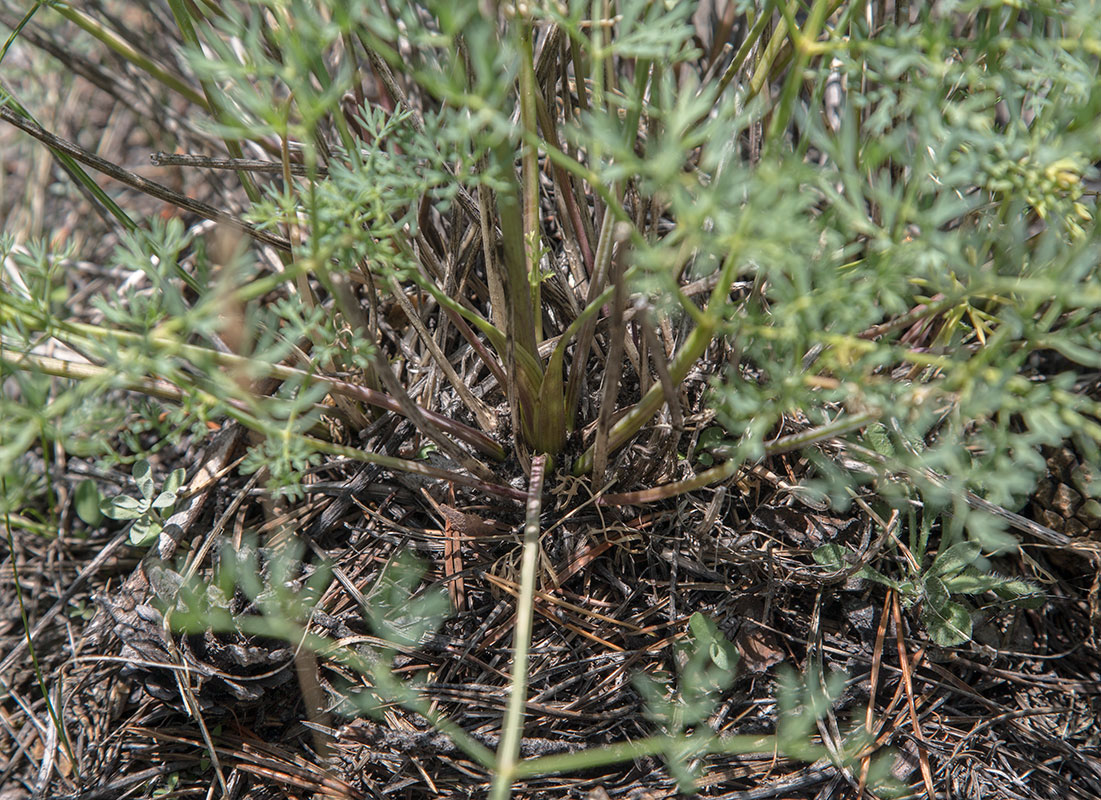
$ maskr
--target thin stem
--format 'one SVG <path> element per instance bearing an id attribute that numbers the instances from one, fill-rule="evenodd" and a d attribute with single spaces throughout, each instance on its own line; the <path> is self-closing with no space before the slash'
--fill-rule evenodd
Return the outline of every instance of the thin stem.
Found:
<path id="1" fill-rule="evenodd" d="M 742 467 L 742 462 L 732 460 L 702 472 L 692 478 L 639 491 L 604 496 L 599 502 L 609 505 L 630 505 L 647 503 L 678 496 L 733 477 Z M 881 414 L 877 411 L 867 411 L 854 415 L 843 417 L 829 424 L 772 440 L 764 445 L 765 456 L 772 456 L 827 441 L 860 429 L 877 420 Z"/>
<path id="2" fill-rule="evenodd" d="M 594 336 L 596 321 L 590 318 L 583 322 L 578 333 L 578 346 L 574 353 L 566 389 L 566 416 L 571 427 L 576 416 L 580 399 L 581 381 L 584 376 L 584 365 L 587 361 Z M 607 274 L 613 253 L 615 219 L 612 214 L 606 213 L 602 224 L 590 279 L 587 301 L 590 306 L 595 298 L 604 292 Z M 618 205 L 619 195 L 616 199 Z"/>
<path id="3" fill-rule="evenodd" d="M 738 263 L 737 248 L 733 247 L 724 264 L 705 310 L 669 368 L 669 374 L 674 385 L 681 383 L 710 344 L 735 278 Z M 653 384 L 637 404 L 611 429 L 608 439 L 608 453 L 616 450 L 642 428 L 659 410 L 664 398 L 664 392 L 661 384 Z M 574 465 L 574 475 L 581 475 L 592 469 L 595 447 L 590 446 Z"/>
<path id="4" fill-rule="evenodd" d="M 830 10 L 830 0 L 816 0 L 801 30 L 793 26 L 791 32 L 796 51 L 795 63 L 789 69 L 778 109 L 771 121 L 766 138 L 768 145 L 774 147 L 787 127 L 804 80 L 804 71 L 816 47 L 816 40 Z"/>
<path id="5" fill-rule="evenodd" d="M 64 170 L 118 221 L 126 231 L 133 232 L 139 229 L 137 225 L 80 165 L 77 159 L 61 148 L 56 147 L 7 116 L 9 110 L 6 106 L 11 105 L 11 111 L 19 115 L 38 130 L 44 131 L 29 113 L 6 88 L 0 87 L 0 117 L 16 125 L 44 143 L 59 162 Z"/>
<path id="6" fill-rule="evenodd" d="M 54 326 L 53 336 L 73 344 L 75 336 L 101 342 L 128 343 L 136 347 L 154 345 L 164 354 L 181 356 L 194 365 L 215 364 L 232 373 L 249 375 L 255 378 L 276 378 L 282 380 L 300 380 L 305 384 L 322 382 L 331 393 L 358 400 L 372 406 L 406 416 L 406 411 L 398 401 L 384 393 L 328 376 L 278 364 L 182 343 L 174 339 L 155 335 L 145 336 L 125 331 L 107 331 L 90 324 L 68 321 Z M 472 446 L 498 461 L 504 460 L 506 454 L 501 446 L 482 432 L 431 411 L 420 409 L 420 413 L 446 433 Z M 5 354 L 5 360 L 23 368 L 31 366 L 61 377 L 84 379 L 100 376 L 101 367 L 47 358 Z M 136 390 L 166 399 L 178 400 L 181 390 L 171 383 L 149 378 L 131 386 Z M 43 321 L 31 315 L 30 320 L 38 327 L 44 327 Z M 0 298 L 2 302 L 10 306 L 10 298 Z"/>
<path id="7" fill-rule="evenodd" d="M 609 432 L 608 447 L 609 452 L 615 451 L 643 427 L 659 410 L 664 398 L 663 390 L 660 384 L 654 384 L 646 394 Z M 712 339 L 713 329 L 710 325 L 701 325 L 692 330 L 684 346 L 678 353 L 669 369 L 670 378 L 675 385 L 683 381 L 700 356 L 705 352 Z M 576 462 L 573 470 L 575 475 L 581 475 L 591 470 L 594 456 L 593 448 L 591 446 Z"/>
<path id="8" fill-rule="evenodd" d="M 396 299 L 420 338 L 465 405 L 474 415 L 484 430 L 493 431 L 496 427 L 496 419 L 491 409 L 473 394 L 457 373 L 445 354 L 434 339 L 396 279 L 391 275 L 389 282 L 392 296 Z"/>
<path id="9" fill-rule="evenodd" d="M 591 275 L 594 262 L 594 257 L 585 224 L 579 208 L 571 175 L 559 164 L 551 162 L 554 178 L 566 211 L 566 218 L 572 227 L 587 273 Z M 539 123 L 544 137 L 554 148 L 561 149 L 555 125 L 555 118 L 550 114 L 542 97 L 538 96 L 537 108 Z"/>
<path id="10" fill-rule="evenodd" d="M 382 455 L 357 448 L 341 445 L 283 429 L 247 414 L 231 411 L 229 415 L 251 429 L 256 430 L 272 438 L 294 438 L 317 451 L 377 465 L 394 470 L 421 475 L 425 477 L 471 487 L 492 494 L 520 501 L 525 500 L 525 493 L 515 489 L 451 471 L 433 467 L 425 463 Z"/>
<path id="11" fill-rule="evenodd" d="M 290 242 L 283 237 L 260 230 L 238 218 L 204 202 L 196 200 L 122 168 L 71 142 L 54 135 L 36 123 L 24 118 L 5 105 L 0 105 L 0 118 L 24 131 L 56 151 L 65 154 L 82 163 L 139 191 L 200 215 L 204 218 L 224 223 L 282 251 L 290 251 Z M 280 284 L 285 278 L 280 275 Z"/>
<path id="12" fill-rule="evenodd" d="M 171 10 L 185 42 L 197 51 L 202 47 L 187 7 L 182 0 L 168 0 Z M 199 78 L 206 100 L 206 106 L 219 122 L 231 121 L 240 124 L 240 120 L 233 119 L 228 110 L 228 104 L 223 101 L 221 93 L 212 81 Z M 250 175 L 242 170 L 238 170 L 237 175 L 250 201 L 255 204 L 260 202 L 260 193 Z M 244 154 L 239 142 L 223 137 L 223 142 L 231 156 L 236 159 L 242 159 Z"/>
<path id="13" fill-rule="evenodd" d="M 519 759 L 527 694 L 528 652 L 531 640 L 537 563 L 539 550 L 541 503 L 546 462 L 546 456 L 541 454 L 533 457 L 526 509 L 526 516 L 523 539 L 520 592 L 517 603 L 516 622 L 514 633 L 514 651 L 509 700 L 503 724 L 490 800 L 505 800 L 509 797 Z"/>
<path id="14" fill-rule="evenodd" d="M 539 225 L 539 175 L 538 152 L 533 144 L 527 143 L 522 150 L 523 225 L 527 276 L 532 313 L 533 335 L 536 346 L 542 339 L 542 322 L 540 294 L 542 277 L 539 271 L 539 264 L 541 247 Z M 520 26 L 520 43 L 521 65 L 519 94 L 521 125 L 530 136 L 537 136 L 537 95 L 532 38 L 532 23 L 526 19 Z"/>
<path id="15" fill-rule="evenodd" d="M 717 94 L 721 94 L 727 87 L 740 70 L 752 49 L 759 39 L 763 30 L 770 18 L 770 14 L 761 12 L 758 16 L 738 51 L 720 80 L 719 87 Z"/>
<path id="16" fill-rule="evenodd" d="M 472 487 L 490 493 L 516 500 L 526 500 L 526 494 L 522 491 L 448 470 L 432 467 L 421 462 L 387 456 L 362 449 L 343 446 L 314 437 L 284 429 L 251 413 L 244 403 L 222 400 L 197 385 L 187 388 L 190 398 L 212 406 L 224 407 L 228 416 L 250 429 L 275 439 L 294 439 L 305 443 L 314 450 L 378 465 L 388 469 L 421 475 L 425 477 Z M 23 369 L 38 369 L 45 373 L 76 379 L 102 376 L 108 374 L 103 368 L 92 365 L 83 365 L 52 359 L 4 352 L 0 361 L 13 367 Z M 147 391 L 154 396 L 164 396 L 167 400 L 179 397 L 182 393 L 172 385 L 161 381 L 151 381 L 149 385 L 143 383 L 129 387 L 139 391 Z M 171 386 L 171 392 L 160 390 Z"/>
<path id="17" fill-rule="evenodd" d="M 624 263 L 626 259 L 626 242 L 627 234 L 623 229 L 629 227 L 624 222 L 616 225 L 615 239 L 618 245 L 618 251 L 613 258 L 611 279 L 613 294 L 609 332 L 610 345 L 603 378 L 602 395 L 594 447 L 592 482 L 595 486 L 603 485 L 607 466 L 608 446 L 608 434 L 619 391 L 625 341 L 627 330 L 624 321 L 624 314 L 627 296 Z"/>
<path id="18" fill-rule="evenodd" d="M 759 736 L 743 735 L 720 737 L 710 734 L 694 734 L 687 736 L 657 735 L 637 740 L 590 748 L 574 753 L 559 754 L 528 759 L 517 765 L 516 776 L 526 778 L 580 771 L 662 754 L 687 751 L 699 755 L 723 753 L 732 754 L 775 753 L 779 745 L 774 735 Z"/>
<path id="19" fill-rule="evenodd" d="M 206 111 L 211 111 L 206 99 L 183 80 L 135 49 L 114 32 L 107 29 L 98 21 L 68 5 L 58 4 L 53 6 L 61 15 L 83 29 L 128 61 L 144 72 Z"/>

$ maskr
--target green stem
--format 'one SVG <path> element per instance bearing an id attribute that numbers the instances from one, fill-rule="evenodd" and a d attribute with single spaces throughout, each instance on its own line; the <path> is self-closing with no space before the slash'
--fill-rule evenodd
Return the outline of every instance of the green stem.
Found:
<path id="1" fill-rule="evenodd" d="M 189 12 L 182 0 L 168 0 L 175 20 L 186 43 L 199 52 L 201 45 Z M 212 81 L 200 79 L 206 102 L 202 103 L 215 117 L 220 123 L 229 120 L 239 124 L 228 112 L 229 105 L 223 101 L 221 93 Z M 260 203 L 261 195 L 252 178 L 247 172 L 238 170 L 237 175 L 250 201 L 254 204 Z M 241 159 L 244 155 L 243 150 L 238 142 L 227 138 L 222 139 L 232 158 Z"/>
<path id="2" fill-rule="evenodd" d="M 769 145 L 775 146 L 787 127 L 804 80 L 804 71 L 812 55 L 816 49 L 816 41 L 830 9 L 830 0 L 816 0 L 801 30 L 792 25 L 791 31 L 796 53 L 795 62 L 790 68 L 778 108 L 771 121 L 766 138 Z M 789 8 L 785 14 L 786 20 L 791 13 Z"/>
<path id="3" fill-rule="evenodd" d="M 580 396 L 581 381 L 584 375 L 584 365 L 587 361 L 594 334 L 596 321 L 592 319 L 586 319 L 578 331 L 578 346 L 574 354 L 566 389 L 566 416 L 571 428 L 576 417 Z M 604 292 L 604 285 L 611 261 L 614 241 L 613 232 L 616 222 L 614 215 L 606 212 L 602 223 L 589 284 L 589 306 L 598 294 Z M 618 195 L 615 204 L 619 205 Z"/>
<path id="4" fill-rule="evenodd" d="M 655 383 L 638 403 L 610 429 L 608 440 L 608 452 L 612 453 L 638 432 L 659 410 L 664 399 L 664 393 L 660 383 Z M 689 336 L 684 346 L 678 353 L 669 369 L 671 379 L 674 385 L 681 383 L 698 359 L 702 356 L 712 339 L 713 328 L 711 324 L 697 326 Z M 574 465 L 573 472 L 579 476 L 591 471 L 594 453 L 594 447 L 589 447 Z"/>
<path id="5" fill-rule="evenodd" d="M 271 377 L 283 380 L 298 379 L 307 384 L 312 381 L 324 384 L 331 393 L 361 401 L 372 406 L 405 416 L 400 403 L 384 393 L 327 376 L 309 373 L 298 369 L 209 350 L 191 345 L 182 345 L 177 352 L 189 351 L 193 357 L 201 353 L 202 362 L 194 358 L 187 359 L 195 363 L 203 363 L 210 360 L 232 371 L 249 371 L 257 377 Z M 75 380 L 85 380 L 111 377 L 112 373 L 104 367 L 40 356 L 5 352 L 0 357 L 0 361 L 14 368 L 36 370 L 58 377 Z M 421 408 L 421 413 L 446 433 L 476 448 L 481 452 L 500 462 L 506 457 L 504 449 L 483 433 L 449 418 Z M 174 402 L 183 402 L 188 392 L 168 380 L 152 378 L 126 379 L 124 385 L 127 389 Z M 228 397 L 225 402 L 244 410 L 247 405 Z M 120 331 L 104 335 L 118 337 Z M 146 339 L 126 333 L 145 343 Z M 259 375 L 254 372 L 257 365 L 261 367 Z"/>
<path id="6" fill-rule="evenodd" d="M 590 748 L 574 753 L 559 754 L 528 759 L 517 765 L 516 776 L 524 778 L 576 772 L 668 753 L 689 752 L 699 755 L 720 754 L 774 753 L 778 748 L 776 735 L 755 736 L 751 735 L 738 735 L 727 737 L 720 737 L 709 734 L 694 734 L 687 736 L 676 736 L 660 735 L 598 747 Z"/>
<path id="7" fill-rule="evenodd" d="M 387 456 L 356 448 L 344 446 L 282 428 L 251 413 L 245 404 L 234 401 L 220 401 L 218 397 L 198 386 L 191 386 L 188 391 L 191 397 L 213 407 L 224 407 L 228 416 L 249 428 L 271 438 L 300 441 L 317 451 L 378 465 L 389 469 L 422 475 L 426 477 L 473 487 L 489 493 L 517 500 L 524 500 L 527 496 L 521 491 L 414 461 Z M 6 353 L 0 354 L 0 362 L 22 369 L 39 369 L 43 372 L 73 379 L 84 379 L 109 375 L 107 371 L 93 365 L 77 365 L 53 359 Z M 132 387 L 140 391 L 146 391 L 155 396 L 165 396 L 173 400 L 179 390 L 169 393 L 157 389 L 163 382 L 156 382 L 152 388 L 143 382 Z"/>
<path id="8" fill-rule="evenodd" d="M 89 33 L 119 55 L 166 86 L 200 107 L 206 112 L 211 110 L 206 100 L 183 80 L 135 49 L 115 33 L 107 29 L 98 21 L 69 5 L 58 4 L 53 6 L 61 15 Z"/>
<path id="9" fill-rule="evenodd" d="M 532 23 L 525 19 L 520 26 L 520 37 L 521 65 L 519 94 L 521 126 L 529 137 L 522 151 L 523 230 L 526 261 L 525 268 L 532 310 L 533 337 L 536 344 L 542 340 L 542 322 L 540 294 L 542 277 L 539 268 L 540 252 L 539 207 L 539 174 L 538 151 L 535 145 L 530 143 L 531 138 L 537 138 L 537 95 L 532 38 Z"/>
<path id="10" fill-rule="evenodd" d="M 371 405 L 398 413 L 404 413 L 397 401 L 381 393 L 334 378 L 282 365 L 187 344 L 175 338 L 152 332 L 144 335 L 120 330 L 108 331 L 94 325 L 68 320 L 52 319 L 12 296 L 0 294 L 0 308 L 7 310 L 1 319 L 10 314 L 17 316 L 30 328 L 45 331 L 63 341 L 79 345 L 89 341 L 116 346 L 123 342 L 139 349 L 155 346 L 160 354 L 181 357 L 199 367 L 212 364 L 251 378 L 270 377 L 282 380 L 295 379 L 305 383 L 318 382 L 325 384 L 331 392 L 363 401 Z M 422 409 L 421 412 L 449 434 L 468 443 L 497 460 L 502 460 L 505 454 L 501 446 L 481 432 L 443 416 Z M 69 368 L 77 369 L 79 364 Z"/>
<path id="11" fill-rule="evenodd" d="M 286 441 L 295 440 L 318 452 L 373 464 L 392 470 L 421 475 L 425 477 L 470 487 L 488 493 L 516 500 L 525 500 L 526 494 L 510 487 L 491 483 L 466 475 L 430 466 L 421 462 L 402 459 L 334 443 L 292 431 L 230 406 L 227 410 L 228 415 L 246 427 L 273 439 Z M 205 400 L 215 402 L 216 398 L 200 391 L 199 395 L 206 395 Z"/>
<path id="12" fill-rule="evenodd" d="M 719 89 L 717 94 L 721 95 L 739 71 L 747 58 L 753 47 L 758 41 L 771 15 L 767 13 L 759 13 L 757 18 L 735 56 L 720 80 Z"/>
<path id="13" fill-rule="evenodd" d="M 702 472 L 692 478 L 644 490 L 604 496 L 599 502 L 608 505 L 631 505 L 649 503 L 681 495 L 733 477 L 742 468 L 742 462 L 732 460 Z M 771 456 L 823 442 L 860 429 L 879 418 L 880 412 L 869 411 L 851 416 L 844 417 L 826 425 L 776 439 L 764 445 L 765 456 Z"/>
<path id="14" fill-rule="evenodd" d="M 520 584 L 514 632 L 514 651 L 509 700 L 503 724 L 490 800 L 506 800 L 509 796 L 518 764 L 527 696 L 528 652 L 531 640 L 536 574 L 539 548 L 541 501 L 547 456 L 541 454 L 532 459 L 530 484 L 527 496 L 526 517 L 523 538 Z"/>

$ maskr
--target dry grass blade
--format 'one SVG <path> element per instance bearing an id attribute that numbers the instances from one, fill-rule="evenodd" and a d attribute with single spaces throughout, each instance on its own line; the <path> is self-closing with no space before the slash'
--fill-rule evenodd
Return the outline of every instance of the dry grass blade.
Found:
<path id="1" fill-rule="evenodd" d="M 927 796 L 932 800 L 937 797 L 924 736 L 917 714 L 912 677 L 911 662 L 906 650 L 902 617 L 897 593 L 892 592 L 890 596 L 892 617 L 895 627 L 897 646 L 902 678 L 910 721 L 914 735 L 918 743 L 919 762 Z M 914 658 L 915 667 L 920 661 L 923 651 Z"/>
<path id="2" fill-rule="evenodd" d="M 209 204 L 189 197 L 162 185 L 144 178 L 96 155 L 72 142 L 60 138 L 21 116 L 6 105 L 0 105 L 0 118 L 27 133 L 52 149 L 70 156 L 81 163 L 143 193 L 208 219 L 226 224 L 265 244 L 287 252 L 291 249 L 290 241 L 283 237 L 260 230 L 244 221 Z"/>
<path id="3" fill-rule="evenodd" d="M 892 593 L 888 592 L 881 612 L 873 650 L 871 670 L 869 681 L 869 696 L 868 705 L 865 713 L 864 728 L 866 734 L 871 742 L 874 735 L 873 728 L 876 700 L 885 641 L 889 618 L 893 608 Z M 869 750 L 861 765 L 858 791 L 862 793 L 865 789 L 867 777 L 873 753 Z"/>
<path id="4" fill-rule="evenodd" d="M 625 277 L 625 265 L 629 226 L 621 223 L 614 230 L 613 238 L 617 250 L 611 260 L 612 267 L 609 279 L 614 288 L 608 334 L 610 343 L 601 389 L 602 397 L 596 432 L 592 476 L 594 485 L 604 485 L 608 456 L 608 440 L 616 398 L 619 394 L 624 355 L 625 341 L 628 333 L 624 320 L 624 313 L 627 300 L 627 287 Z"/>
<path id="5" fill-rule="evenodd" d="M 399 303 L 409 321 L 413 325 L 421 339 L 431 354 L 434 361 L 444 372 L 450 383 L 455 389 L 466 406 L 476 417 L 481 428 L 487 433 L 492 434 L 497 430 L 497 421 L 495 415 L 486 404 L 474 396 L 467 385 L 458 375 L 448 359 L 425 326 L 419 315 L 397 281 L 392 277 L 390 283 L 393 296 Z"/>

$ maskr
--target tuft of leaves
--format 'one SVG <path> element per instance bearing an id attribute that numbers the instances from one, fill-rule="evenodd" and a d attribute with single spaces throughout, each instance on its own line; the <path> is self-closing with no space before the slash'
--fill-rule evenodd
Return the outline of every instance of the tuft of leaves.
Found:
<path id="1" fill-rule="evenodd" d="M 141 459 L 134 463 L 132 477 L 139 493 L 137 497 L 124 494 L 102 499 L 99 504 L 99 512 L 110 519 L 132 521 L 129 537 L 131 543 L 137 546 L 145 546 L 155 541 L 162 531 L 164 522 L 175 505 L 185 477 L 185 470 L 181 468 L 174 469 L 165 480 L 158 492 L 153 477 L 152 468 L 148 461 Z"/>

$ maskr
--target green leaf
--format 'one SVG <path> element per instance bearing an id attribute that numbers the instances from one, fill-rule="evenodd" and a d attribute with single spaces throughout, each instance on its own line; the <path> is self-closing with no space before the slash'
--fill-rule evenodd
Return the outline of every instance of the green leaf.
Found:
<path id="1" fill-rule="evenodd" d="M 151 503 L 151 508 L 158 510 L 163 510 L 171 508 L 176 502 L 176 496 L 175 492 L 163 491 Z"/>
<path id="2" fill-rule="evenodd" d="M 948 576 L 960 573 L 977 559 L 981 551 L 981 544 L 971 541 L 965 541 L 953 545 L 938 555 L 931 566 L 927 574 L 931 577 L 938 576 Z"/>
<path id="3" fill-rule="evenodd" d="M 1043 604 L 1045 600 L 1043 592 L 1036 586 L 1026 581 L 1018 579 L 1006 579 L 998 585 L 992 588 L 996 595 L 1005 600 L 1013 601 L 1027 608 L 1037 608 Z"/>
<path id="4" fill-rule="evenodd" d="M 136 520 L 130 530 L 129 539 L 132 544 L 136 546 L 145 546 L 150 544 L 157 539 L 162 529 L 162 525 L 158 522 L 147 517 Z"/>
<path id="5" fill-rule="evenodd" d="M 812 553 L 813 560 L 818 564 L 834 570 L 844 569 L 846 565 L 843 559 L 844 551 L 842 547 L 836 543 L 828 543 L 816 548 Z"/>
<path id="6" fill-rule="evenodd" d="M 79 518 L 90 526 L 97 526 L 102 522 L 104 514 L 100 509 L 101 497 L 96 483 L 90 479 L 85 479 L 78 484 L 74 494 L 74 507 Z"/>
<path id="7" fill-rule="evenodd" d="M 555 357 L 557 350 L 550 360 L 540 382 L 538 394 L 535 400 L 534 416 L 538 437 L 531 442 L 537 449 L 550 455 L 554 455 L 561 451 L 565 444 L 567 432 L 562 362 L 560 358 Z"/>
<path id="8" fill-rule="evenodd" d="M 894 446 L 890 440 L 887 429 L 880 421 L 867 426 L 864 436 L 865 440 L 870 444 L 875 451 L 884 456 L 892 457 L 896 455 Z"/>
<path id="9" fill-rule="evenodd" d="M 906 582 L 900 582 L 887 576 L 872 568 L 865 566 L 856 573 L 856 576 L 894 589 L 905 595 L 907 594 L 906 587 Z"/>
<path id="10" fill-rule="evenodd" d="M 725 647 L 722 642 L 714 641 L 710 644 L 709 655 L 713 663 L 722 670 L 730 670 L 734 666 Z"/>
<path id="11" fill-rule="evenodd" d="M 943 584 L 950 594 L 964 594 L 969 595 L 980 594 L 994 589 L 1006 581 L 1003 577 L 991 574 L 984 574 L 970 567 L 958 574 L 943 578 Z"/>
<path id="12" fill-rule="evenodd" d="M 717 626 L 708 618 L 699 612 L 694 612 L 689 619 L 689 630 L 696 641 L 701 644 L 708 644 L 714 637 L 717 632 Z"/>
<path id="13" fill-rule="evenodd" d="M 923 610 L 922 619 L 933 642 L 941 647 L 951 647 L 969 642 L 972 636 L 972 622 L 970 612 L 963 606 L 950 600 L 947 588 L 941 580 L 931 576 L 926 582 L 926 600 Z"/>
<path id="14" fill-rule="evenodd" d="M 137 519 L 145 514 L 148 509 L 148 504 L 126 495 L 120 495 L 109 499 L 103 499 L 100 503 L 100 511 L 106 516 L 112 519 L 121 520 Z"/>
<path id="15" fill-rule="evenodd" d="M 969 514 L 966 521 L 968 533 L 972 540 L 980 544 L 985 552 L 995 555 L 1005 555 L 1015 553 L 1019 550 L 1020 543 L 1016 537 L 1006 531 L 1005 522 L 996 516 L 984 514 Z"/>
<path id="16" fill-rule="evenodd" d="M 699 612 L 695 612 L 689 619 L 689 628 L 693 638 L 694 652 L 707 653 L 708 658 L 722 671 L 732 671 L 736 665 L 738 657 L 736 648 L 726 638 L 713 621 Z"/>
<path id="17" fill-rule="evenodd" d="M 143 459 L 135 463 L 132 470 L 132 476 L 136 483 L 143 497 L 147 500 L 151 500 L 155 493 L 155 488 L 151 475 L 152 471 L 149 462 Z"/>
<path id="18" fill-rule="evenodd" d="M 972 622 L 971 615 L 965 607 L 952 601 L 948 601 L 936 607 L 926 605 L 923 616 L 930 638 L 937 646 L 948 647 L 957 646 L 969 642 L 972 637 Z"/>
<path id="19" fill-rule="evenodd" d="M 984 573 L 973 567 L 967 567 L 958 575 L 944 578 L 943 583 L 946 589 L 952 594 L 974 595 L 989 591 L 995 592 L 1001 599 L 1011 601 L 1026 601 L 1043 600 L 1042 594 L 1036 586 L 1024 580 L 1010 578 L 996 573 Z"/>
<path id="20" fill-rule="evenodd" d="M 714 457 L 710 451 L 714 448 L 719 447 L 723 444 L 724 438 L 724 433 L 722 429 L 717 427 L 712 426 L 704 430 L 699 437 L 694 452 L 696 461 L 703 466 L 711 466 L 714 462 Z"/>
<path id="21" fill-rule="evenodd" d="M 170 473 L 162 488 L 162 492 L 166 493 L 177 494 L 186 476 L 186 471 L 182 468 L 177 468 Z"/>

